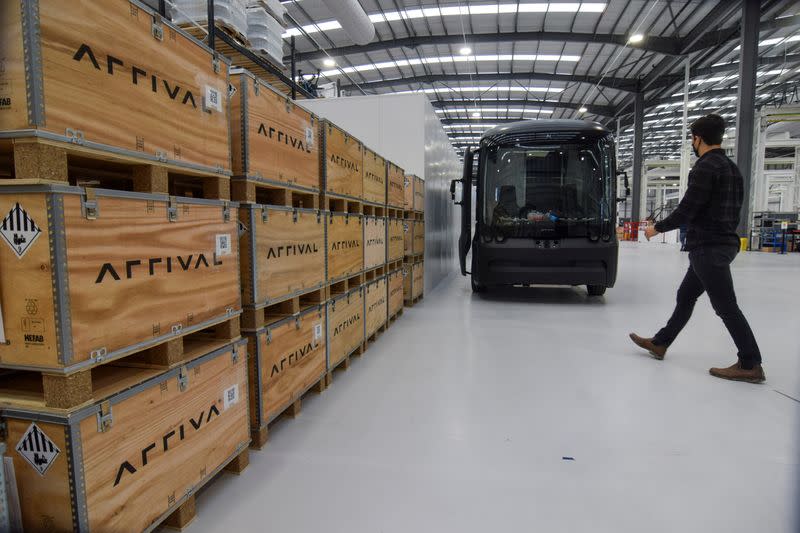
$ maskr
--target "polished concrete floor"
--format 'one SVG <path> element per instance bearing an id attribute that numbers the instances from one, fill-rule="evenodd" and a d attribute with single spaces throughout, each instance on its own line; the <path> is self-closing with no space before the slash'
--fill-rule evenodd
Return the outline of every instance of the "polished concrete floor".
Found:
<path id="1" fill-rule="evenodd" d="M 618 284 L 602 299 L 589 299 L 583 289 L 547 288 L 504 291 L 480 297 L 471 294 L 467 277 L 451 276 L 397 322 L 321 396 L 309 398 L 299 419 L 279 422 L 265 450 L 251 453 L 251 466 L 239 477 L 225 473 L 198 496 L 198 518 L 189 533 L 230 531 L 319 532 L 639 532 L 795 532 L 793 513 L 799 507 L 800 367 L 800 257 L 745 253 L 734 263 L 739 299 L 761 344 L 768 381 L 763 385 L 728 382 L 709 377 L 707 368 L 734 362 L 734 346 L 704 296 L 691 322 L 662 363 L 645 356 L 629 343 L 627 332 L 653 333 L 669 314 L 676 288 L 688 263 L 687 257 L 668 245 L 623 245 Z"/>

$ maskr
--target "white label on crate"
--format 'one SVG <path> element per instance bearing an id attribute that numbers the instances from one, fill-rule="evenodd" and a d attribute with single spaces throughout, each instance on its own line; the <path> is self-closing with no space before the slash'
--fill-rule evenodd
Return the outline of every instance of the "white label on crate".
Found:
<path id="1" fill-rule="evenodd" d="M 43 477 L 60 453 L 60 449 L 55 444 L 35 423 L 31 424 L 17 445 L 15 450 Z"/>
<path id="2" fill-rule="evenodd" d="M 219 90 L 213 87 L 209 86 L 205 86 L 205 105 L 206 109 L 213 109 L 219 112 L 222 112 L 222 100 L 221 95 Z"/>
<path id="3" fill-rule="evenodd" d="M 781 230 L 787 230 L 788 228 L 788 221 L 782 221 L 781 224 Z"/>
<path id="4" fill-rule="evenodd" d="M 229 255 L 232 253 L 231 246 L 231 241 L 230 234 L 216 234 L 216 255 L 219 256 Z"/>
<path id="5" fill-rule="evenodd" d="M 21 205 L 17 202 L 0 224 L 0 234 L 14 252 L 18 258 L 22 258 L 27 251 L 37 239 L 41 233 L 41 229 L 30 216 Z"/>
<path id="6" fill-rule="evenodd" d="M 305 127 L 305 134 L 306 146 L 308 150 L 313 149 L 314 143 L 314 132 L 313 128 L 309 127 Z"/>
<path id="7" fill-rule="evenodd" d="M 318 323 L 314 325 L 314 340 L 317 341 L 322 338 L 323 331 L 322 328 L 322 323 Z"/>
<path id="8" fill-rule="evenodd" d="M 225 390 L 224 393 L 223 404 L 224 402 L 224 410 L 226 410 L 233 405 L 239 402 L 239 393 L 238 384 L 236 384 L 231 387 Z"/>

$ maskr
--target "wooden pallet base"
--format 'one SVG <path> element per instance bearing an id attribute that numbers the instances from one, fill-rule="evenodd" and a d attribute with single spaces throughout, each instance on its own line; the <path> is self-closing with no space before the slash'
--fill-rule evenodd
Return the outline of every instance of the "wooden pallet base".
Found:
<path id="1" fill-rule="evenodd" d="M 365 282 L 370 282 L 375 280 L 387 274 L 387 265 L 385 264 L 368 270 L 365 270 L 364 274 Z"/>
<path id="2" fill-rule="evenodd" d="M 261 449 L 267 444 L 270 431 L 278 421 L 284 418 L 297 418 L 301 413 L 303 400 L 309 393 L 321 394 L 328 388 L 328 374 L 326 373 L 300 397 L 290 404 L 277 416 L 268 424 L 258 429 L 251 431 L 251 448 L 257 449 Z"/>
<path id="3" fill-rule="evenodd" d="M 326 375 L 327 382 L 327 386 L 331 385 L 333 381 L 333 376 L 335 371 L 345 371 L 349 369 L 351 365 L 351 356 L 349 355 L 344 358 L 336 365 L 333 368 L 329 369 Z"/>
<path id="4" fill-rule="evenodd" d="M 174 338 L 162 343 L 131 354 L 123 358 L 68 374 L 55 374 L 26 371 L 9 370 L 0 374 L 0 388 L 12 391 L 18 390 L 35 395 L 40 393 L 44 408 L 71 409 L 95 400 L 95 388 L 132 374 L 131 368 L 158 371 L 163 371 L 178 366 L 226 345 L 240 338 L 240 321 L 238 315 L 204 329 Z"/>
<path id="5" fill-rule="evenodd" d="M 424 221 L 424 212 L 404 210 L 402 218 L 410 220 L 415 220 Z"/>
<path id="6" fill-rule="evenodd" d="M 15 180 L 32 180 L 38 183 L 45 182 L 97 187 L 116 190 L 162 194 L 210 199 L 230 199 L 230 176 L 209 170 L 203 171 L 112 153 L 75 144 L 41 139 L 33 138 L 0 139 L 0 178 L 11 178 Z M 7 181 L 12 186 L 15 181 Z"/>
<path id="7" fill-rule="evenodd" d="M 384 217 L 386 216 L 387 209 L 385 205 L 380 205 L 368 203 L 364 203 L 362 207 L 363 209 L 363 214 L 367 216 Z"/>
<path id="8" fill-rule="evenodd" d="M 300 208 L 319 209 L 320 203 L 320 197 L 318 192 L 297 189 L 288 185 L 284 186 L 260 182 L 254 179 L 234 177 L 231 184 L 231 194 L 234 201 Z"/>
<path id="9" fill-rule="evenodd" d="M 392 261 L 388 262 L 386 266 L 387 273 L 393 272 L 402 268 L 403 262 L 403 258 L 399 258 L 399 259 Z"/>
<path id="10" fill-rule="evenodd" d="M 404 300 L 404 303 L 405 307 L 412 307 L 416 304 L 420 302 L 423 298 L 424 295 L 420 295 L 415 298 L 408 300 Z"/>
<path id="11" fill-rule="evenodd" d="M 329 298 L 335 295 L 344 294 L 355 288 L 365 284 L 365 274 L 361 272 L 329 284 L 328 293 Z"/>
<path id="12" fill-rule="evenodd" d="M 329 194 L 323 194 L 322 201 L 323 210 L 340 213 L 363 214 L 364 206 L 363 201 L 356 199 L 343 197 L 333 196 Z"/>
<path id="13" fill-rule="evenodd" d="M 390 218 L 403 218 L 403 209 L 398 207 L 387 206 L 387 216 Z"/>
<path id="14" fill-rule="evenodd" d="M 401 309 L 397 311 L 394 315 L 390 316 L 386 324 L 386 329 L 397 321 L 403 314 L 403 310 L 401 307 Z"/>
<path id="15" fill-rule="evenodd" d="M 246 330 L 256 330 L 290 316 L 296 315 L 307 309 L 323 304 L 329 299 L 328 287 L 324 286 L 305 293 L 288 298 L 279 302 L 273 303 L 264 307 L 257 308 L 250 306 L 244 306 L 242 316 L 242 328 Z"/>
<path id="16" fill-rule="evenodd" d="M 201 24 L 187 23 L 179 25 L 183 30 L 194 37 L 194 38 L 203 42 L 207 42 L 208 30 L 208 23 Z M 250 43 L 248 39 L 236 29 L 225 23 L 217 19 L 215 26 L 217 31 L 222 31 L 233 38 L 244 46 L 249 47 Z"/>

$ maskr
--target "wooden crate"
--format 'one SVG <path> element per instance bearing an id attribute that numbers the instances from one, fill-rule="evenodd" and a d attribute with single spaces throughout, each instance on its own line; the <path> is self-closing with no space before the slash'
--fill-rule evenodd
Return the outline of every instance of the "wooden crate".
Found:
<path id="1" fill-rule="evenodd" d="M 414 255 L 424 254 L 425 248 L 425 225 L 424 221 L 416 220 L 413 226 L 413 236 L 412 251 Z"/>
<path id="2" fill-rule="evenodd" d="M 250 396 L 251 430 L 255 433 L 261 432 L 290 405 L 299 399 L 326 375 L 327 332 L 325 321 L 325 306 L 321 305 L 309 309 L 296 316 L 289 317 L 254 332 L 246 333 L 249 342 Z"/>
<path id="3" fill-rule="evenodd" d="M 387 218 L 387 225 L 388 246 L 387 251 L 387 262 L 390 262 L 403 259 L 404 254 L 404 242 L 405 238 L 404 231 L 404 220 L 397 218 Z"/>
<path id="4" fill-rule="evenodd" d="M 355 288 L 344 294 L 334 297 L 328 304 L 327 308 L 328 370 L 332 370 L 355 351 L 360 348 L 365 339 L 364 304 L 364 286 Z"/>
<path id="5" fill-rule="evenodd" d="M 422 295 L 424 291 L 424 262 L 420 262 L 413 263 L 412 272 L 412 298 L 416 299 Z"/>
<path id="6" fill-rule="evenodd" d="M 230 174 L 230 100 L 228 94 L 229 67 L 228 62 L 139 2 L 126 0 L 95 2 L 72 0 L 7 0 L 0 8 L 0 54 L 6 67 L 0 70 L 0 129 L 5 137 L 32 137 L 79 145 L 85 150 L 118 154 L 190 168 Z"/>
<path id="7" fill-rule="evenodd" d="M 106 392 L 100 401 L 73 411 L 47 410 L 33 392 L 27 390 L 20 396 L 4 395 L 0 416 L 5 425 L 4 439 L 9 449 L 20 502 L 24 531 L 135 531 L 150 530 L 193 497 L 195 492 L 227 465 L 246 455 L 249 442 L 248 421 L 247 356 L 244 340 L 240 340 L 176 368 L 155 373 L 148 369 L 119 368 L 103 376 L 99 385 Z"/>
<path id="8" fill-rule="evenodd" d="M 368 202 L 371 202 L 383 205 L 387 204 L 387 167 L 385 159 L 372 150 L 365 148 L 363 159 L 363 199 Z"/>
<path id="9" fill-rule="evenodd" d="M 362 215 L 341 213 L 327 213 L 326 237 L 327 243 L 327 278 L 329 282 L 334 282 L 361 272 L 364 268 L 364 264 Z"/>
<path id="10" fill-rule="evenodd" d="M 416 221 L 412 219 L 403 219 L 404 249 L 404 256 L 411 256 L 414 254 L 413 249 L 414 240 L 415 228 Z"/>
<path id="11" fill-rule="evenodd" d="M 323 177 L 323 190 L 327 193 L 361 199 L 363 195 L 363 169 L 364 145 L 345 131 L 329 121 L 324 120 L 321 125 L 322 141 L 321 164 L 321 173 Z"/>
<path id="12" fill-rule="evenodd" d="M 395 270 L 387 274 L 388 308 L 388 316 L 393 317 L 402 311 L 404 301 L 403 272 L 401 268 L 400 270 Z"/>
<path id="13" fill-rule="evenodd" d="M 406 175 L 404 178 L 404 197 L 403 206 L 404 210 L 413 210 L 414 204 L 414 188 L 417 179 L 416 176 L 410 175 Z"/>
<path id="14" fill-rule="evenodd" d="M 320 183 L 319 146 L 319 118 L 246 70 L 233 69 L 231 77 L 232 84 L 236 90 L 231 102 L 232 112 L 231 116 L 233 175 L 257 182 L 286 185 L 312 191 L 319 191 Z"/>
<path id="15" fill-rule="evenodd" d="M 4 238 L 0 246 L 0 304 L 4 328 L 0 352 L 0 367 L 70 373 L 122 357 L 222 321 L 240 312 L 238 231 L 235 210 L 238 203 L 53 185 L 0 186 L 0 214 L 4 217 L 0 230 Z"/>
<path id="16" fill-rule="evenodd" d="M 386 217 L 380 217 L 364 216 L 364 269 L 368 270 L 385 264 L 387 251 L 386 240 Z"/>
<path id="17" fill-rule="evenodd" d="M 421 178 L 414 176 L 413 205 L 413 210 L 419 212 L 423 212 L 425 203 L 425 181 Z"/>
<path id="18" fill-rule="evenodd" d="M 317 210 L 253 204 L 243 204 L 239 209 L 239 217 L 245 228 L 240 238 L 242 255 L 241 270 L 243 302 L 248 306 L 263 306 L 323 287 L 325 283 L 325 224 L 322 212 Z"/>
<path id="19" fill-rule="evenodd" d="M 403 169 L 391 162 L 387 162 L 387 205 L 403 210 L 405 202 L 405 174 Z"/>
<path id="20" fill-rule="evenodd" d="M 374 281 L 367 283 L 365 287 L 365 336 L 369 337 L 376 333 L 388 321 L 388 304 L 387 281 L 386 276 L 381 276 Z"/>

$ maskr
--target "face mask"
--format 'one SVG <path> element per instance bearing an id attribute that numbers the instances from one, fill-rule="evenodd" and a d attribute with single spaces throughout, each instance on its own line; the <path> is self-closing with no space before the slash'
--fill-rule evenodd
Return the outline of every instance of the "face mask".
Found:
<path id="1" fill-rule="evenodd" d="M 696 157 L 700 157 L 698 147 L 695 146 L 694 142 L 692 142 L 692 149 Z M 698 144 L 699 146 L 699 143 Z"/>

